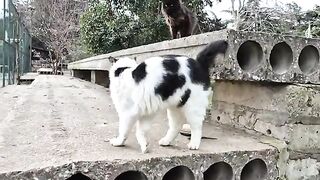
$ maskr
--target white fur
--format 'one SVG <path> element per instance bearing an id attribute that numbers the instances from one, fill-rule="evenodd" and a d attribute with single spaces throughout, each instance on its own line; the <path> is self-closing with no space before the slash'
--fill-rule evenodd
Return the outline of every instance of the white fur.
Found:
<path id="1" fill-rule="evenodd" d="M 155 94 L 154 90 L 157 85 L 162 82 L 162 78 L 165 72 L 162 65 L 163 57 L 155 57 L 145 60 L 147 75 L 138 85 L 132 77 L 132 71 L 137 67 L 137 63 L 133 60 L 128 58 L 122 58 L 112 65 L 109 75 L 110 77 L 110 87 L 111 97 L 117 111 L 119 118 L 119 133 L 117 137 L 109 141 L 114 146 L 123 146 L 132 127 L 137 123 L 136 137 L 143 153 L 147 152 L 147 148 L 148 144 L 146 138 L 146 134 L 151 125 L 151 120 L 156 112 L 163 109 L 167 109 L 167 114 L 169 122 L 169 128 L 166 135 L 159 142 L 160 145 L 165 146 L 170 145 L 177 136 L 183 125 L 186 122 L 190 124 L 191 132 L 191 139 L 188 145 L 188 149 L 197 149 L 199 148 L 202 135 L 202 126 L 208 104 L 208 98 L 210 89 L 204 90 L 203 85 L 192 83 L 189 76 L 189 70 L 187 66 L 187 57 L 178 57 L 177 59 L 180 64 L 179 74 L 183 74 L 186 78 L 186 83 L 181 89 L 177 89 L 177 91 L 165 101 L 162 101 L 161 97 Z M 183 95 L 187 89 L 191 89 L 191 93 L 189 98 L 185 105 L 181 107 L 177 107 Z M 114 74 L 115 70 L 120 67 L 131 67 L 122 72 L 119 77 L 115 77 Z"/>

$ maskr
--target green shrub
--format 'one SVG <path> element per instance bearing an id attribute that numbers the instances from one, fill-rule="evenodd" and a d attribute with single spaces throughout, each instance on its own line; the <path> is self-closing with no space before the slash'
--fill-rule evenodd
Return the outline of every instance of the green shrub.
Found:
<path id="1" fill-rule="evenodd" d="M 113 10 L 103 3 L 98 4 L 89 8 L 87 12 L 81 17 L 81 36 L 84 43 L 90 52 L 97 54 L 106 53 L 137 46 L 165 40 L 169 38 L 169 31 L 161 14 L 149 15 L 147 14 L 143 16 L 135 14 L 134 15 L 128 10 Z"/>

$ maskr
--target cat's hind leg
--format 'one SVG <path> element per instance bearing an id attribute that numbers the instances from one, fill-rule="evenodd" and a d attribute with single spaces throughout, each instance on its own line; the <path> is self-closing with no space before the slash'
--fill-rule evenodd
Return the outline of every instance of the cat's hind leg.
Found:
<path id="1" fill-rule="evenodd" d="M 119 129 L 118 135 L 117 137 L 110 140 L 110 144 L 113 146 L 123 146 L 132 128 L 136 122 L 137 121 L 137 117 L 135 115 L 129 114 L 122 114 L 124 115 L 120 115 L 119 122 Z"/>
<path id="2" fill-rule="evenodd" d="M 165 136 L 159 141 L 159 145 L 163 146 L 167 146 L 171 144 L 174 139 L 176 138 L 180 131 L 184 122 L 185 122 L 185 118 L 180 108 L 171 108 L 167 109 L 167 115 L 169 124 L 169 128 Z"/>
<path id="3" fill-rule="evenodd" d="M 205 117 L 206 110 L 205 106 L 197 106 L 188 104 L 184 109 L 184 111 L 186 118 L 187 122 L 190 124 L 191 132 L 191 137 L 190 141 L 188 145 L 188 148 L 192 150 L 196 150 L 199 149 L 200 143 L 201 143 L 202 131 L 203 122 Z"/>
<path id="4" fill-rule="evenodd" d="M 147 131 L 150 129 L 151 125 L 151 119 L 149 118 L 141 118 L 137 121 L 136 126 L 136 137 L 141 149 L 142 153 L 146 153 L 148 150 L 148 144 L 146 136 Z"/>

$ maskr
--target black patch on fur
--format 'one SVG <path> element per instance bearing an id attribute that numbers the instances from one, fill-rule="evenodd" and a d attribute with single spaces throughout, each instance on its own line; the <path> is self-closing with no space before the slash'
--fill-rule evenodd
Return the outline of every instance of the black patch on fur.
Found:
<path id="1" fill-rule="evenodd" d="M 126 69 L 130 67 L 122 67 L 117 69 L 116 69 L 115 73 L 115 77 L 119 77 L 122 72 Z"/>
<path id="2" fill-rule="evenodd" d="M 164 102 L 166 100 L 174 94 L 177 89 L 183 87 L 186 81 L 186 79 L 184 75 L 172 74 L 167 74 L 163 76 L 163 80 L 155 89 L 155 94 L 159 94 Z"/>
<path id="3" fill-rule="evenodd" d="M 208 72 L 204 71 L 199 62 L 194 60 L 194 59 L 189 58 L 187 61 L 188 61 L 188 67 L 190 70 L 190 77 L 191 81 L 195 84 L 202 84 L 204 86 L 204 90 L 206 90 L 208 89 L 210 85 L 210 81 L 209 74 Z"/>
<path id="4" fill-rule="evenodd" d="M 188 88 L 183 95 L 182 94 L 181 100 L 177 106 L 180 107 L 184 106 L 188 100 L 190 96 L 191 92 L 190 88 L 189 90 Z"/>
<path id="5" fill-rule="evenodd" d="M 162 64 L 163 64 L 163 66 L 167 72 L 173 73 L 177 73 L 180 67 L 180 66 L 179 62 L 175 59 L 174 58 L 172 59 L 165 59 Z"/>
<path id="6" fill-rule="evenodd" d="M 138 83 L 145 78 L 147 74 L 146 69 L 146 64 L 147 63 L 143 62 L 142 63 L 138 65 L 132 73 L 132 76 L 136 83 Z"/>

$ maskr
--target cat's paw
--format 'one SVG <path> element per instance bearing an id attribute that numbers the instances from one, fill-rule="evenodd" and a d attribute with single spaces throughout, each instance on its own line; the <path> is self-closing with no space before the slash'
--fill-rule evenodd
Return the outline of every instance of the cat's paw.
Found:
<path id="1" fill-rule="evenodd" d="M 165 138 L 160 139 L 159 141 L 159 145 L 162 146 L 170 146 L 170 142 L 171 143 L 168 139 L 164 137 Z"/>
<path id="2" fill-rule="evenodd" d="M 122 139 L 118 138 L 114 138 L 110 140 L 110 144 L 113 146 L 117 147 L 122 146 L 124 146 L 124 141 Z"/>
<path id="3" fill-rule="evenodd" d="M 141 152 L 144 154 L 148 152 L 149 148 L 148 149 L 148 145 L 143 146 L 139 147 L 141 148 Z"/>
<path id="4" fill-rule="evenodd" d="M 188 146 L 189 149 L 192 150 L 198 150 L 200 145 L 201 144 L 189 143 Z"/>

